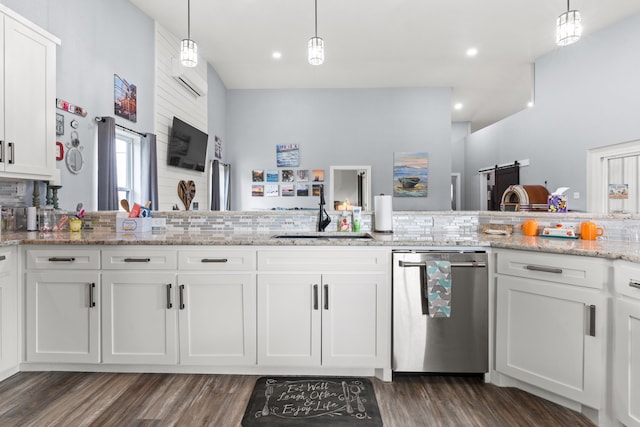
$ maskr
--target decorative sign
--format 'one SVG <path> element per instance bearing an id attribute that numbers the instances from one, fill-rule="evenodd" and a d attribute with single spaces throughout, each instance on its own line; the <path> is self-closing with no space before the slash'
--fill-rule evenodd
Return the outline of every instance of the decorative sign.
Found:
<path id="1" fill-rule="evenodd" d="M 87 113 L 86 110 L 78 106 L 71 104 L 68 102 L 57 98 L 56 101 L 56 107 L 64 111 L 84 117 L 88 114 Z"/>
<path id="2" fill-rule="evenodd" d="M 628 188 L 628 184 L 608 184 L 608 199 L 628 199 L 629 195 Z"/>
<path id="3" fill-rule="evenodd" d="M 222 159 L 222 142 L 221 138 L 216 135 L 214 139 L 214 144 L 215 142 L 214 149 L 214 154 L 215 158 L 220 159 Z"/>
<path id="4" fill-rule="evenodd" d="M 292 144 L 288 145 L 276 145 L 277 163 L 277 167 L 296 167 L 300 165 L 299 150 L 299 146 L 296 144 Z"/>
<path id="5" fill-rule="evenodd" d="M 63 135 L 64 133 L 64 117 L 62 114 L 56 113 L 56 135 Z"/>

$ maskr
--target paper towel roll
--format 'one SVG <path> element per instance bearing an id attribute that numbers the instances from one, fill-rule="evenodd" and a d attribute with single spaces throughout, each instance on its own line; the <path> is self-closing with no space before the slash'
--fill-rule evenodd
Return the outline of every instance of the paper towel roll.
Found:
<path id="1" fill-rule="evenodd" d="M 30 231 L 36 231 L 38 230 L 37 226 L 37 222 L 36 220 L 37 214 L 36 207 L 27 207 L 27 230 Z"/>
<path id="2" fill-rule="evenodd" d="M 380 195 L 374 197 L 374 202 L 375 226 L 374 228 L 376 232 L 384 232 L 388 233 L 392 232 L 392 227 L 393 223 L 392 218 L 392 196 L 388 195 Z"/>

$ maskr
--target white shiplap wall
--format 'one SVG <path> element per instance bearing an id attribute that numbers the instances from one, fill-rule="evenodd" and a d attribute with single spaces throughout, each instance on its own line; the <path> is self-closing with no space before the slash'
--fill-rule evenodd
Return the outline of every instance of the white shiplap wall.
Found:
<path id="1" fill-rule="evenodd" d="M 175 116 L 208 134 L 207 111 L 207 96 L 197 97 L 191 94 L 171 76 L 171 60 L 179 56 L 180 39 L 171 33 L 156 22 L 155 27 L 156 64 L 155 83 L 155 131 L 157 138 L 159 205 L 159 211 L 171 210 L 173 205 L 177 204 L 181 211 L 185 209 L 177 194 L 177 188 L 179 180 L 193 180 L 196 185 L 196 192 L 194 202 L 198 202 L 200 210 L 209 210 L 209 187 L 208 180 L 210 161 L 205 162 L 206 168 L 205 173 L 167 166 L 167 157 L 169 133 L 173 118 Z M 200 58 L 196 71 L 198 75 L 206 81 L 207 77 L 206 63 Z"/>

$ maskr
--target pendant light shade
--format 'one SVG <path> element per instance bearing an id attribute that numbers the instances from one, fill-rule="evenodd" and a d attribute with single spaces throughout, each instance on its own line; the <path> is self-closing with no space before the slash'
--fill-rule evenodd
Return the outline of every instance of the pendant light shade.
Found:
<path id="1" fill-rule="evenodd" d="M 324 61 L 324 43 L 323 39 L 317 36 L 317 0 L 315 0 L 315 36 L 309 40 L 308 49 L 308 60 L 311 65 L 321 65 Z"/>
<path id="2" fill-rule="evenodd" d="M 579 10 L 570 10 L 570 5 L 569 0 L 567 0 L 567 11 L 559 16 L 557 19 L 557 24 L 556 43 L 560 46 L 566 46 L 576 42 L 580 39 L 582 32 L 581 16 Z"/>
<path id="3" fill-rule="evenodd" d="M 183 39 L 181 43 L 180 58 L 182 65 L 188 67 L 193 67 L 197 66 L 198 61 L 197 50 L 197 45 L 195 41 L 191 40 L 190 25 L 190 0 L 186 0 L 188 1 L 188 35 L 187 39 Z"/>

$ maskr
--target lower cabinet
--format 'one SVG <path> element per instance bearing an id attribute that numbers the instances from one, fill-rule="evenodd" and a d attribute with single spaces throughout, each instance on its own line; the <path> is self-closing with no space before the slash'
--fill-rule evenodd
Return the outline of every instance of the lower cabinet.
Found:
<path id="1" fill-rule="evenodd" d="M 615 272 L 616 292 L 617 296 L 614 304 L 615 328 L 614 363 L 614 398 L 617 420 L 627 426 L 640 426 L 640 265 L 622 261 L 616 261 Z"/>
<path id="2" fill-rule="evenodd" d="M 177 341 L 177 311 L 175 307 L 175 272 L 171 271 L 162 272 L 120 271 L 104 271 L 102 277 L 102 350 L 104 363 L 137 364 L 178 364 Z"/>
<path id="3" fill-rule="evenodd" d="M 5 247 L 0 249 L 0 381 L 6 376 L 10 375 L 17 369 L 18 363 L 18 314 L 17 310 L 18 304 L 17 263 L 16 251 L 16 247 Z"/>
<path id="4" fill-rule="evenodd" d="M 198 274 L 178 274 L 178 301 L 180 349 L 180 363 L 186 365 L 256 365 L 256 302 L 255 273 L 198 273 Z"/>
<path id="5" fill-rule="evenodd" d="M 604 406 L 606 383 L 606 365 L 605 360 L 607 337 L 607 298 L 600 289 L 596 289 L 599 276 L 604 280 L 606 270 L 593 269 L 595 261 L 586 258 L 540 254 L 519 254 L 506 252 L 498 253 L 497 274 L 496 283 L 496 370 L 503 374 L 599 410 Z M 582 282 L 589 288 L 574 284 Z M 578 273 L 584 263 L 585 269 Z"/>
<path id="6" fill-rule="evenodd" d="M 269 366 L 313 366 L 383 368 L 390 364 L 389 335 L 389 277 L 385 268 L 388 256 L 384 251 L 370 252 L 338 252 L 334 254 L 328 251 L 306 253 L 302 251 L 265 251 L 259 255 L 258 294 L 258 364 Z M 306 268 L 336 270 L 344 269 L 352 256 L 356 257 L 355 264 L 361 262 L 370 263 L 369 272 L 334 272 L 312 273 L 290 272 L 271 273 L 260 270 L 279 269 L 282 262 L 289 265 L 288 270 L 301 270 Z"/>
<path id="7" fill-rule="evenodd" d="M 88 363 L 98 363 L 100 359 L 100 276 L 98 271 L 29 271 L 26 275 L 26 340 L 27 346 L 26 360 L 33 362 Z"/>

